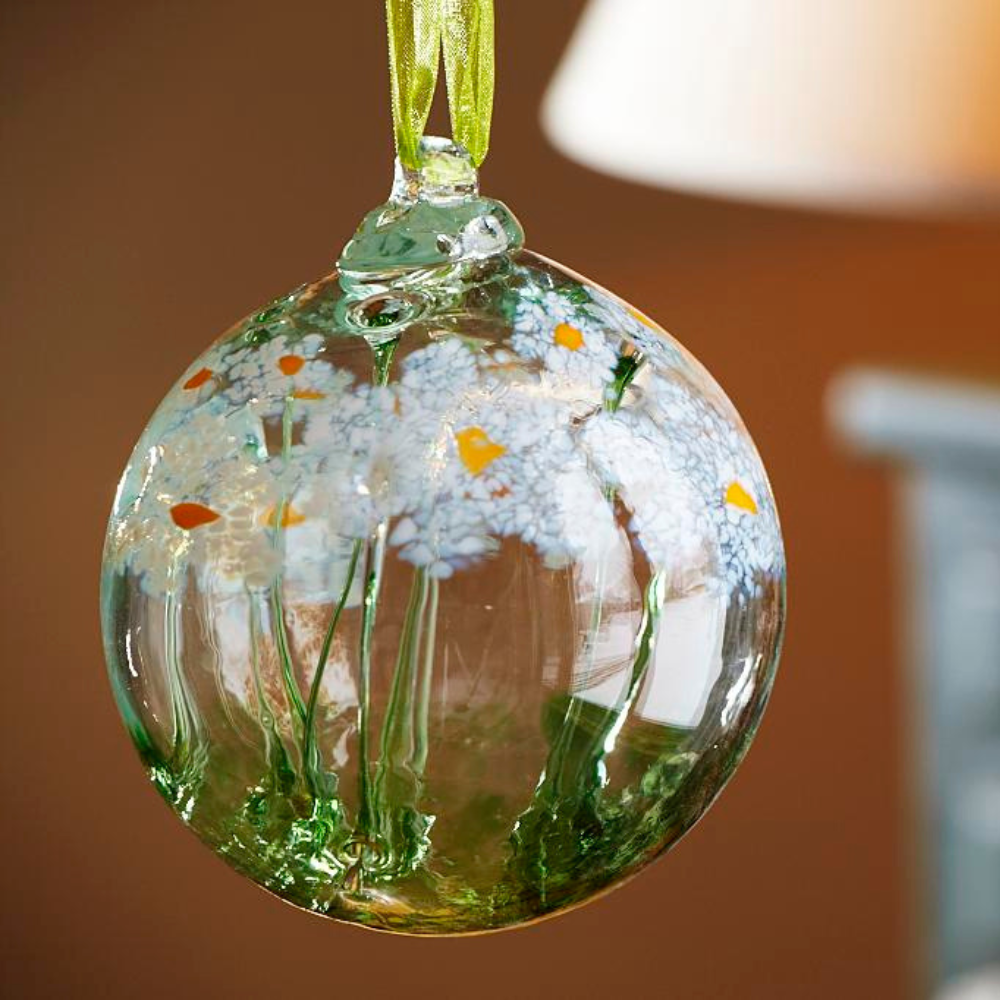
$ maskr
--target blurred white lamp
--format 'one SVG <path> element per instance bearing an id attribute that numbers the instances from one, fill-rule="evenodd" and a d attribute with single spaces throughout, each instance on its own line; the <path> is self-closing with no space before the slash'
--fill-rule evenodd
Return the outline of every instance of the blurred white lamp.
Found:
<path id="1" fill-rule="evenodd" d="M 562 151 L 585 164 L 622 177 L 663 186 L 758 200 L 888 210 L 975 208 L 1000 205 L 1000 0 L 837 0 L 825 3 L 790 0 L 591 0 L 544 101 L 543 118 L 547 134 Z"/>

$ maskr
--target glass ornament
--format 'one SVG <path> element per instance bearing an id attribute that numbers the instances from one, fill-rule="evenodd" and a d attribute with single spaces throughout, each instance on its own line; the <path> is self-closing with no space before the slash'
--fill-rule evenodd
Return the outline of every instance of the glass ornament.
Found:
<path id="1" fill-rule="evenodd" d="M 398 166 L 391 199 L 365 218 L 331 275 L 303 286 L 239 322 L 190 366 L 157 409 L 124 471 L 110 518 L 103 571 L 102 612 L 108 664 L 119 708 L 153 783 L 183 822 L 235 869 L 297 906 L 368 927 L 421 934 L 472 932 L 521 924 L 582 902 L 630 877 L 670 847 L 706 810 L 744 755 L 761 717 L 776 666 L 784 613 L 784 560 L 774 501 L 759 457 L 733 406 L 699 363 L 649 318 L 578 275 L 524 249 L 521 227 L 503 204 L 479 196 L 476 171 L 461 146 L 428 137 L 415 170 Z"/>

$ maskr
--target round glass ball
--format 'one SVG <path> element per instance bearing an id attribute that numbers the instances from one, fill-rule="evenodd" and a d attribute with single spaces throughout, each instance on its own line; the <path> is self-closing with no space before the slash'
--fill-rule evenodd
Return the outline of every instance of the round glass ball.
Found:
<path id="1" fill-rule="evenodd" d="M 368 270 L 346 251 L 339 272 L 294 291 L 239 323 L 190 366 L 156 411 L 125 469 L 109 524 L 101 605 L 110 673 L 120 710 L 156 787 L 181 819 L 234 868 L 294 905 L 365 926 L 424 935 L 509 927 L 578 904 L 629 877 L 670 847 L 709 806 L 746 751 L 767 699 L 779 651 L 784 605 L 784 561 L 775 506 L 759 456 L 733 407 L 703 368 L 657 325 L 602 289 L 521 248 L 508 221 L 470 190 L 422 189 L 394 195 L 396 216 L 377 225 L 418 236 L 396 253 L 406 266 Z M 412 261 L 425 229 L 447 261 Z M 426 228 L 416 208 L 439 212 Z"/>

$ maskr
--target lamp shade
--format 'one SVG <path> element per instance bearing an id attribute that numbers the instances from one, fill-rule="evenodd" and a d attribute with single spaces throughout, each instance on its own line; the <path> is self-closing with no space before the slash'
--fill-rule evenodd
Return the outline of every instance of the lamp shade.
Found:
<path id="1" fill-rule="evenodd" d="M 995 0 L 839 0 L 835 3 L 797 3 L 775 0 L 591 0 L 547 93 L 543 109 L 544 127 L 555 144 L 571 157 L 605 172 L 653 184 L 753 199 L 848 207 L 892 209 L 975 207 L 1000 204 L 1000 3 Z"/>

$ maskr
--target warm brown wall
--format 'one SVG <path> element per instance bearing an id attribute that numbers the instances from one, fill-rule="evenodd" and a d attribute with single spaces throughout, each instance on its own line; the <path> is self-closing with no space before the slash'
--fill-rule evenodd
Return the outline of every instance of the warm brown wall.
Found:
<path id="1" fill-rule="evenodd" d="M 326 269 L 362 213 L 384 196 L 390 167 L 381 5 L 375 0 L 7 2 L 0 6 L 2 265 L 5 468 L 3 534 L 4 687 L 3 892 L 0 992 L 10 997 L 526 997 L 644 997 L 814 1000 L 906 996 L 900 696 L 905 672 L 894 653 L 890 498 L 885 477 L 840 456 L 825 430 L 821 395 L 832 372 L 861 359 L 1000 372 L 1000 230 L 985 225 L 850 220 L 748 208 L 640 190 L 585 172 L 547 149 L 536 124 L 536 104 L 581 2 L 499 2 L 500 77 L 494 143 L 484 185 L 518 211 L 532 246 L 602 281 L 662 320 L 710 367 L 739 405 L 769 465 L 784 519 L 790 560 L 790 619 L 786 653 L 769 714 L 745 767 L 707 818 L 678 850 L 638 880 L 592 907 L 521 932 L 461 941 L 397 941 L 296 913 L 239 878 L 188 835 L 148 787 L 111 703 L 99 644 L 96 585 L 101 538 L 115 480 L 138 431 L 167 385 L 212 336 L 255 305 Z"/>

